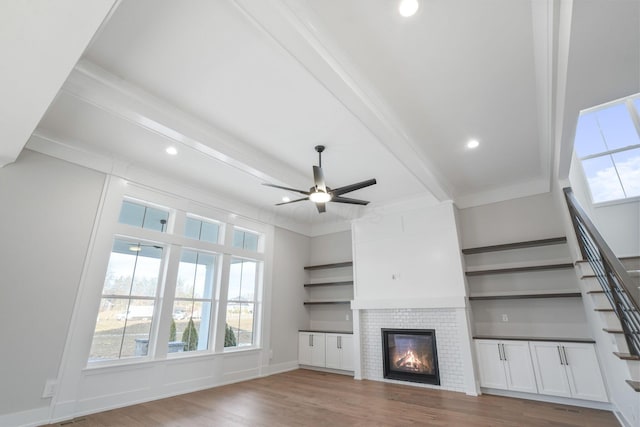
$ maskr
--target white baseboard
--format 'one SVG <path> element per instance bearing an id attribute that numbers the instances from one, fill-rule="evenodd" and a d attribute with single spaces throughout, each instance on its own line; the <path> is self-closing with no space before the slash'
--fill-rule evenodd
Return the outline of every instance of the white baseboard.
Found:
<path id="1" fill-rule="evenodd" d="M 613 411 L 613 406 L 609 403 L 584 400 L 568 398 L 553 396 L 529 393 L 515 392 L 511 391 L 485 388 L 482 388 L 482 393 L 487 394 L 531 400 L 557 404 L 582 407 L 609 411 Z"/>
<path id="2" fill-rule="evenodd" d="M 13 427 L 34 427 L 49 423 L 48 422 L 50 406 L 40 408 L 24 411 L 1 415 L 0 416 L 0 426 Z"/>
<path id="3" fill-rule="evenodd" d="M 264 377 L 280 373 L 288 372 L 294 370 L 298 369 L 299 367 L 297 360 L 282 363 L 263 366 L 261 372 L 261 376 Z"/>

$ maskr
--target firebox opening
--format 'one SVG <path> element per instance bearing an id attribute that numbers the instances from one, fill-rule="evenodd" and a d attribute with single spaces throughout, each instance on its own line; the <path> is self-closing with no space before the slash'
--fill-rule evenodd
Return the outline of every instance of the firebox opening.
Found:
<path id="1" fill-rule="evenodd" d="M 402 329 L 382 329 L 384 374 L 384 378 L 401 380 L 440 385 L 435 335 L 435 330 L 431 329 L 412 330 Z"/>

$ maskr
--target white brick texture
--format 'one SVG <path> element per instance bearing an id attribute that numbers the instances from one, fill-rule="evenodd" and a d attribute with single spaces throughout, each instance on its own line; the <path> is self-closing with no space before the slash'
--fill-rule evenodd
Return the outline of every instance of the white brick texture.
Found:
<path id="1" fill-rule="evenodd" d="M 436 342 L 441 386 L 426 385 L 406 382 L 404 384 L 464 392 L 464 371 L 455 309 L 449 308 L 439 308 L 437 309 L 383 309 L 361 310 L 360 315 L 361 355 L 362 359 L 362 378 L 371 380 L 397 382 L 383 379 L 382 333 L 381 328 L 414 329 L 434 329 L 436 333 Z"/>

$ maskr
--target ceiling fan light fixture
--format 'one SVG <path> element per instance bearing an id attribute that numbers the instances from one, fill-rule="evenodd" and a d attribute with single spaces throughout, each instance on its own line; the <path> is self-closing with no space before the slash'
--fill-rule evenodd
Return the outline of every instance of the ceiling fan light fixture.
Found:
<path id="1" fill-rule="evenodd" d="M 317 192 L 312 192 L 309 196 L 309 198 L 312 202 L 317 203 L 325 203 L 331 200 L 332 196 L 328 193 L 321 191 L 315 191 Z"/>

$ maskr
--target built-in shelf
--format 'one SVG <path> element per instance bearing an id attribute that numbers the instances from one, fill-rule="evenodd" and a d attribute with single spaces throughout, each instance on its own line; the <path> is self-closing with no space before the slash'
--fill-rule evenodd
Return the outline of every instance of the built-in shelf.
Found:
<path id="1" fill-rule="evenodd" d="M 346 331 L 328 330 L 308 329 L 302 329 L 298 331 L 300 332 L 319 333 L 326 333 L 345 334 L 353 334 L 353 331 Z"/>
<path id="2" fill-rule="evenodd" d="M 307 270 L 313 270 L 328 269 L 335 268 L 350 267 L 354 264 L 350 261 L 346 262 L 343 262 L 327 264 L 319 265 L 305 266 L 304 269 Z"/>
<path id="3" fill-rule="evenodd" d="M 331 286 L 349 285 L 353 285 L 353 281 L 338 281 L 334 282 L 330 282 L 312 283 L 305 283 L 304 286 L 307 287 Z"/>
<path id="4" fill-rule="evenodd" d="M 351 301 L 345 300 L 343 301 L 306 301 L 302 304 L 307 305 L 324 305 L 343 304 L 350 304 Z"/>
<path id="5" fill-rule="evenodd" d="M 639 392 L 640 392 L 640 381 L 626 380 L 626 383 L 630 386 L 631 386 L 634 391 Z"/>
<path id="6" fill-rule="evenodd" d="M 487 246 L 463 249 L 462 248 L 462 253 L 466 255 L 482 253 L 526 248 L 559 244 L 566 243 L 566 237 L 558 237 L 552 238 L 535 240 L 520 242 Z"/>
<path id="7" fill-rule="evenodd" d="M 464 274 L 467 276 L 475 276 L 496 274 L 517 273 L 521 272 L 538 271 L 548 270 L 565 269 L 573 268 L 573 263 L 562 263 L 560 264 L 552 264 L 540 265 L 528 266 L 516 267 L 493 269 L 470 271 L 468 271 Z"/>
<path id="8" fill-rule="evenodd" d="M 581 297 L 581 292 L 567 292 L 565 293 L 537 293 L 523 294 L 501 295 L 494 295 L 472 296 L 468 299 L 472 301 L 477 300 L 504 300 L 521 299 L 544 298 L 572 298 Z"/>
<path id="9" fill-rule="evenodd" d="M 637 356 L 630 353 L 614 352 L 612 353 L 617 357 L 622 360 L 627 360 L 640 361 L 640 356 Z"/>
<path id="10" fill-rule="evenodd" d="M 488 336 L 478 335 L 472 337 L 475 339 L 502 340 L 527 341 L 539 341 L 562 342 L 589 343 L 595 343 L 595 340 L 588 338 L 578 338 L 556 337 L 542 337 L 520 336 Z"/>

